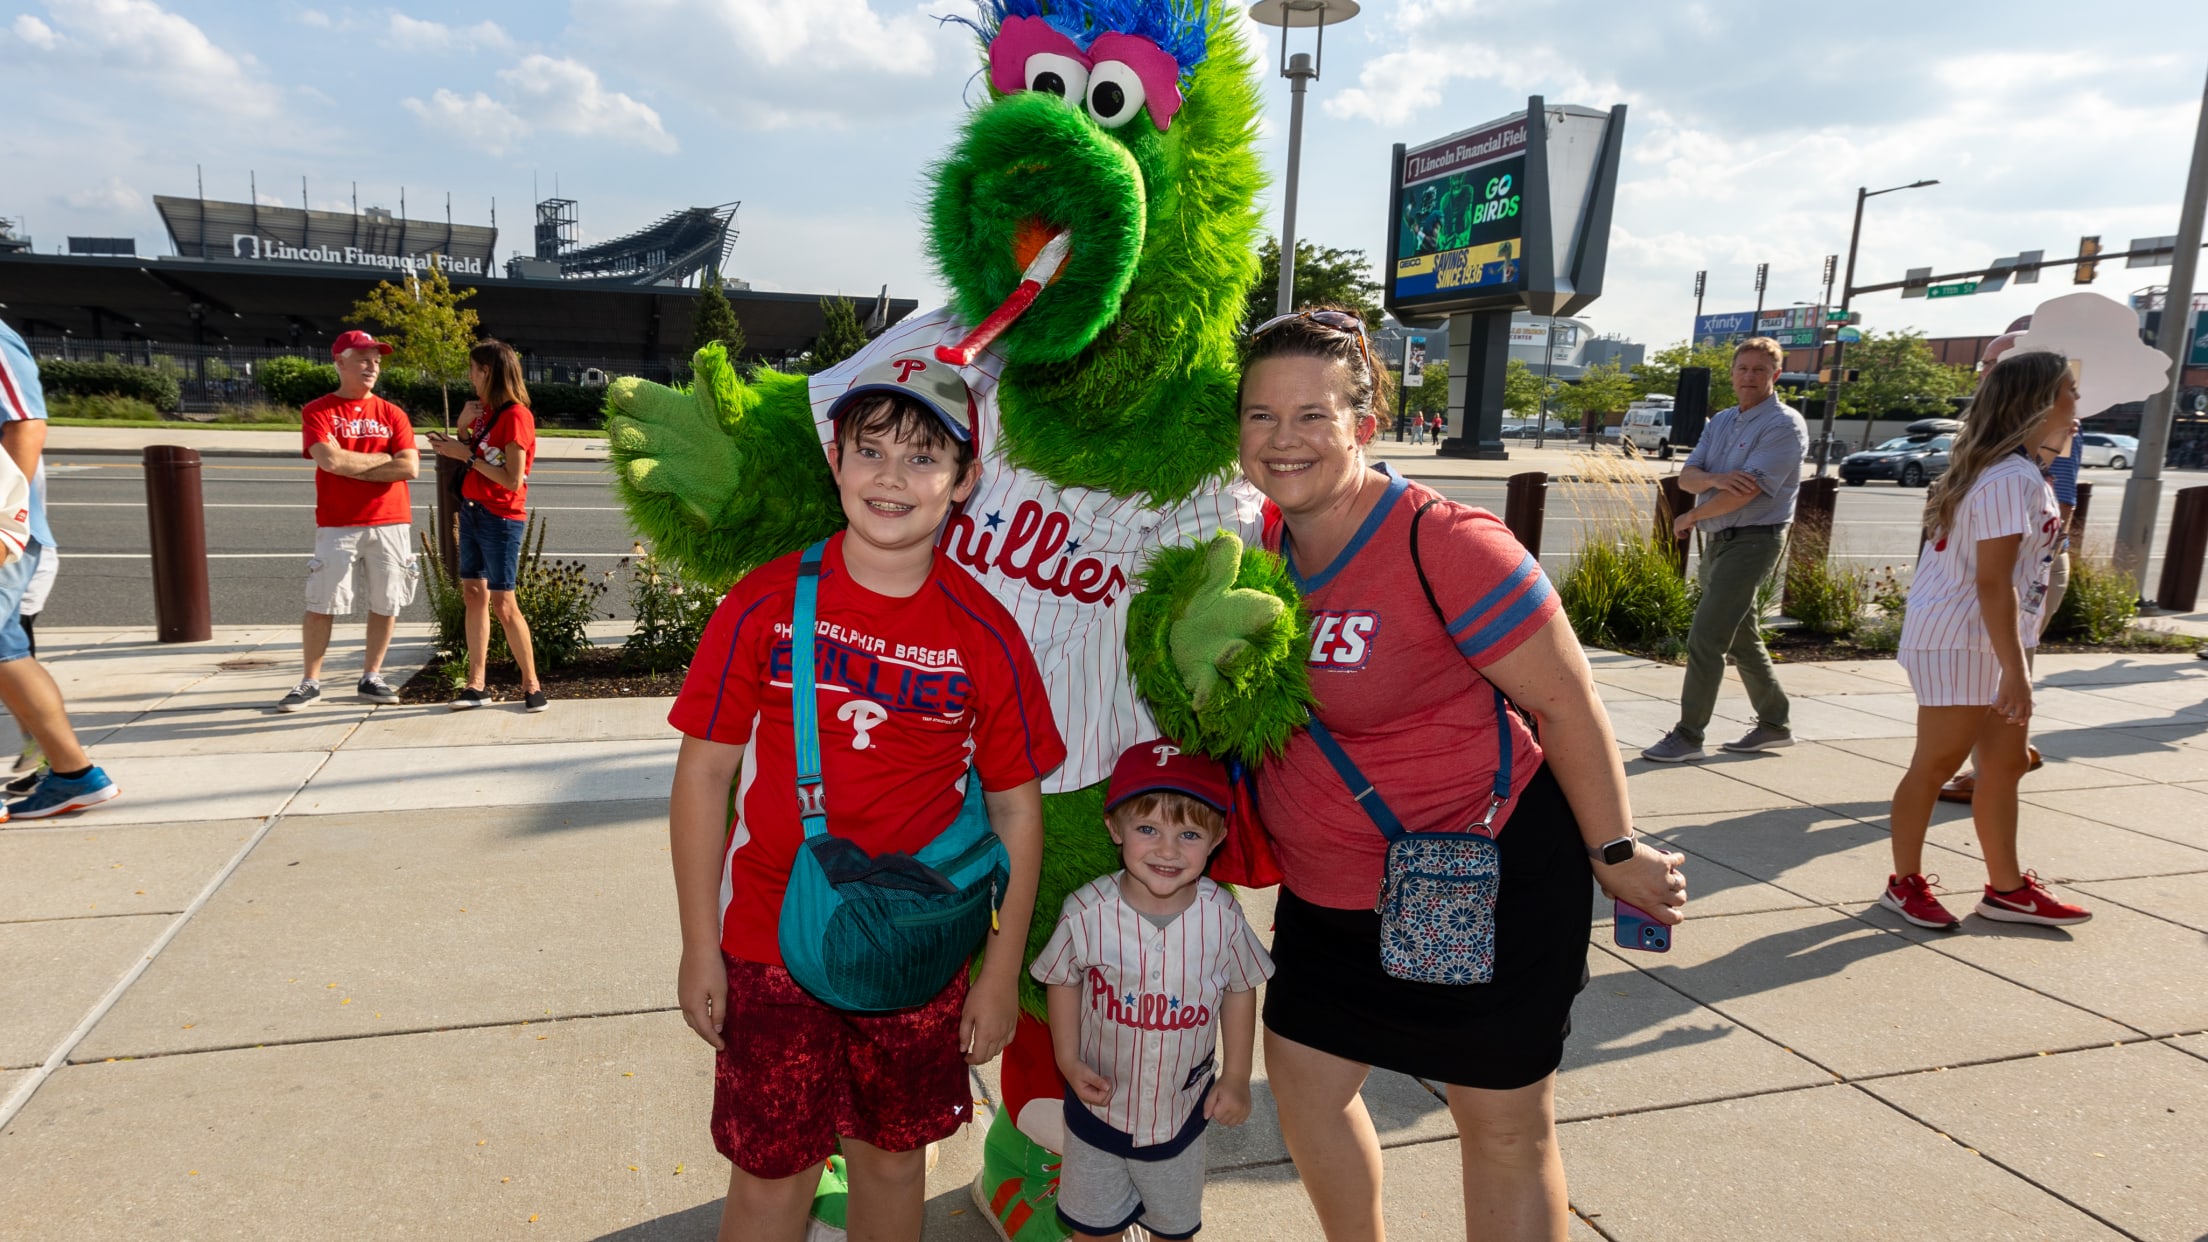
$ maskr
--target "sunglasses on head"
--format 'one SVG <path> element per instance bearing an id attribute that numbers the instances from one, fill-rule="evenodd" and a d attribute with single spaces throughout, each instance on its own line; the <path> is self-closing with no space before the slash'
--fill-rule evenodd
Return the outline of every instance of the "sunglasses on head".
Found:
<path id="1" fill-rule="evenodd" d="M 1297 320 L 1307 320 L 1327 328 L 1356 335 L 1362 343 L 1365 339 L 1365 325 L 1359 316 L 1346 312 L 1326 309 L 1293 312 L 1273 317 L 1248 332 L 1249 339 L 1255 339 L 1282 324 Z"/>

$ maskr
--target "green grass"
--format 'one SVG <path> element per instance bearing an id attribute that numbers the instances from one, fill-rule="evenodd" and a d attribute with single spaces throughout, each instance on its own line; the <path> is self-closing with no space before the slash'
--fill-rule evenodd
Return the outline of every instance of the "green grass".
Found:
<path id="1" fill-rule="evenodd" d="M 132 428 L 178 430 L 184 429 L 283 432 L 299 434 L 298 423 L 256 423 L 204 422 L 182 419 L 130 420 L 90 419 L 59 417 L 48 419 L 51 426 L 67 427 Z M 600 430 L 539 427 L 539 438 L 605 439 L 605 433 Z"/>

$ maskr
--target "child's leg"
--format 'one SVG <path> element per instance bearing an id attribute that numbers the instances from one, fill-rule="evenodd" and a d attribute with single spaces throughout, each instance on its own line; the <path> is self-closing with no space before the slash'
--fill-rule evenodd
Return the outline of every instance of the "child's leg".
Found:
<path id="1" fill-rule="evenodd" d="M 801 1242 L 805 1235 L 810 1207 L 820 1179 L 818 1169 L 810 1169 L 793 1177 L 763 1180 L 732 1166 L 731 1178 L 718 1233 L 719 1242 L 744 1242 L 755 1239 L 767 1242 Z M 909 1237 L 918 1237 L 917 1223 Z"/>
<path id="2" fill-rule="evenodd" d="M 847 1233 L 850 1242 L 916 1242 L 921 1237 L 926 1175 L 926 1147 L 891 1153 L 855 1138 L 845 1137 L 840 1143 L 848 1168 Z"/>
<path id="3" fill-rule="evenodd" d="M 2018 786 L 2029 765 L 2026 725 L 2012 724 L 1989 710 L 1984 713 L 1975 741 L 1974 760 L 1978 780 L 1971 804 L 1974 825 L 1985 859 L 1989 883 L 1999 892 L 2011 892 L 2023 884 L 2017 850 L 2018 812 Z"/>
<path id="4" fill-rule="evenodd" d="M 1979 724 L 1991 714 L 1986 707 L 1918 707 L 1916 744 L 1910 765 L 1894 792 L 1890 815 L 1895 874 L 1906 876 L 1923 872 L 1923 846 L 1940 787 L 1969 756 L 1978 736 Z M 2014 785 L 2012 781 L 2011 798 L 2013 820 Z"/>

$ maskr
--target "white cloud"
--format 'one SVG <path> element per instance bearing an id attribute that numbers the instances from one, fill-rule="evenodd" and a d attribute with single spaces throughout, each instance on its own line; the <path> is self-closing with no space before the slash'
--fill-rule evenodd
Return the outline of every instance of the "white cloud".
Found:
<path id="1" fill-rule="evenodd" d="M 575 136 L 605 138 L 669 155 L 679 147 L 656 110 L 627 94 L 606 89 L 594 71 L 577 61 L 535 54 L 498 73 L 503 99 L 480 91 L 464 96 L 447 89 L 436 90 L 428 101 L 407 97 L 402 105 L 427 127 L 494 154 L 504 154 L 538 130 Z"/>
<path id="2" fill-rule="evenodd" d="M 119 177 L 109 176 L 99 185 L 81 189 L 62 196 L 62 200 L 66 205 L 79 210 L 98 213 L 117 213 L 135 211 L 149 205 L 148 197 L 125 183 Z"/>
<path id="3" fill-rule="evenodd" d="M 18 16 L 12 24 L 11 28 L 16 37 L 28 45 L 43 51 L 51 51 L 59 41 L 59 37 L 53 29 L 35 16 L 24 14 Z"/>
<path id="4" fill-rule="evenodd" d="M 232 115 L 254 117 L 274 115 L 281 95 L 255 71 L 250 57 L 237 55 L 216 45 L 196 24 L 150 0 L 48 0 L 48 10 L 61 34 L 34 17 L 19 18 L 14 27 L 19 38 L 32 26 L 44 32 L 44 43 L 24 39 L 56 54 L 80 58 L 108 73 L 141 81 L 175 101 Z"/>
<path id="5" fill-rule="evenodd" d="M 443 53 L 510 50 L 514 44 L 511 38 L 497 23 L 487 20 L 465 27 L 452 26 L 434 21 L 417 19 L 394 11 L 388 16 L 384 45 L 406 52 Z"/>
<path id="6" fill-rule="evenodd" d="M 318 29 L 334 29 L 336 24 L 328 14 L 319 10 L 308 9 L 297 12 L 296 18 L 302 25 Z"/>

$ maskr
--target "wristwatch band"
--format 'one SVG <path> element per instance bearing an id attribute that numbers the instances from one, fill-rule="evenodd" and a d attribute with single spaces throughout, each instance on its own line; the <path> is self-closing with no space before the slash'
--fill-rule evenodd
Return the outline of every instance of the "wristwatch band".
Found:
<path id="1" fill-rule="evenodd" d="M 1594 847 L 1588 847 L 1587 851 L 1590 856 L 1608 865 L 1617 865 L 1630 859 L 1634 855 L 1636 838 L 1629 833 Z"/>

